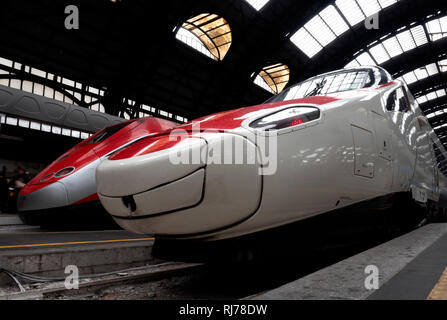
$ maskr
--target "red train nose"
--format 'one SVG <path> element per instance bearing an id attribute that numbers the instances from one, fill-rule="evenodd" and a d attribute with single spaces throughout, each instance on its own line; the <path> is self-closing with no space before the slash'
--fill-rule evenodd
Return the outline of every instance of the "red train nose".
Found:
<path id="1" fill-rule="evenodd" d="M 63 183 L 59 182 L 55 182 L 37 190 L 32 192 L 34 186 L 25 186 L 19 195 L 18 203 L 20 211 L 31 211 L 65 206 L 68 205 L 68 194 L 66 188 Z"/>

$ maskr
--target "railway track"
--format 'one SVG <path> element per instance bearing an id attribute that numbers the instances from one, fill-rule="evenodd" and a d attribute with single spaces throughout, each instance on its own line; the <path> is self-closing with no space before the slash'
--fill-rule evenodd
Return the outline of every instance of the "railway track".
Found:
<path id="1" fill-rule="evenodd" d="M 17 285 L 16 287 L 0 288 L 0 300 L 36 300 L 51 299 L 57 296 L 62 296 L 66 295 L 75 296 L 80 296 L 84 295 L 88 292 L 95 291 L 111 286 L 146 281 L 154 281 L 175 276 L 182 276 L 197 271 L 203 267 L 203 264 L 191 263 L 184 263 L 169 262 L 155 265 L 151 265 L 102 274 L 81 276 L 79 280 L 79 288 L 75 290 L 66 288 L 64 278 L 47 278 L 21 274 L 12 272 L 8 270 L 3 270 L 13 278 Z M 22 285 L 20 279 L 28 281 Z"/>

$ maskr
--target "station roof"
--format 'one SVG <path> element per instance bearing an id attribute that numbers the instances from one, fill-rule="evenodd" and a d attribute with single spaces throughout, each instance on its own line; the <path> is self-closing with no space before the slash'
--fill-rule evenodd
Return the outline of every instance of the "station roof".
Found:
<path id="1" fill-rule="evenodd" d="M 41 0 L 6 0 L 1 2 L 0 21 L 2 36 L 0 43 L 0 56 L 32 66 L 106 91 L 103 103 L 107 112 L 117 114 L 120 98 L 124 97 L 166 110 L 190 119 L 219 111 L 262 102 L 284 87 L 317 74 L 341 68 L 347 65 L 370 64 L 381 65 L 396 77 L 402 77 L 407 83 L 431 121 L 436 121 L 437 130 L 447 130 L 442 126 L 447 119 L 445 91 L 447 84 L 447 17 L 447 8 L 442 0 L 330 0 L 308 1 L 284 0 L 173 0 L 155 1 L 133 0 L 63 1 Z M 64 12 L 66 5 L 76 5 L 79 10 L 79 29 L 65 29 L 64 22 L 67 16 Z M 379 13 L 377 29 L 364 24 L 366 17 Z M 189 32 L 201 40 L 191 44 L 179 40 Z"/>

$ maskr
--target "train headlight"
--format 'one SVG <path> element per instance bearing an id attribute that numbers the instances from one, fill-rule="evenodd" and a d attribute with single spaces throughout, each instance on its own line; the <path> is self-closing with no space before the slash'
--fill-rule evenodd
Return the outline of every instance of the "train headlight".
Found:
<path id="1" fill-rule="evenodd" d="M 318 119 L 320 116 L 320 110 L 315 107 L 311 107 L 304 106 L 300 107 L 296 107 L 285 109 L 256 120 L 249 124 L 250 128 L 265 130 L 265 131 L 276 130 L 301 125 L 307 122 Z"/>
<path id="2" fill-rule="evenodd" d="M 73 167 L 69 167 L 62 169 L 57 172 L 54 176 L 57 177 L 62 177 L 67 175 L 73 172 L 76 169 Z"/>

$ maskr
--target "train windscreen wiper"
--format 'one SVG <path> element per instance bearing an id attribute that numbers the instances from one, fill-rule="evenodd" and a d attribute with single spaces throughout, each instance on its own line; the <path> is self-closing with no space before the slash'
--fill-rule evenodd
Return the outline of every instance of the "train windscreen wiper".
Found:
<path id="1" fill-rule="evenodd" d="M 327 80 L 325 79 L 324 78 L 321 82 L 317 83 L 316 82 L 316 87 L 310 92 L 305 95 L 305 97 L 315 96 L 321 94 L 321 92 L 325 85 Z"/>

